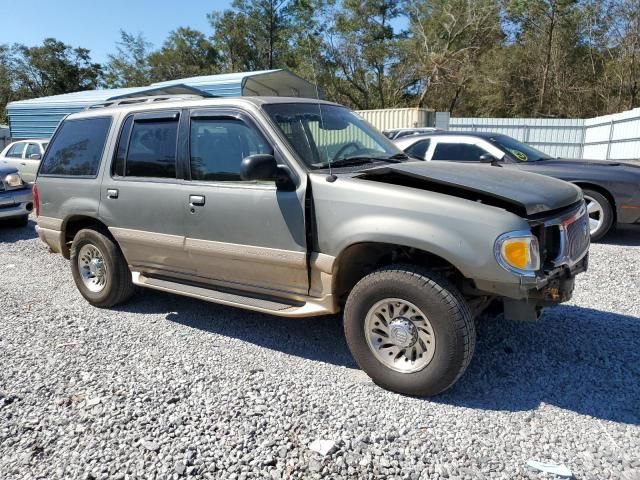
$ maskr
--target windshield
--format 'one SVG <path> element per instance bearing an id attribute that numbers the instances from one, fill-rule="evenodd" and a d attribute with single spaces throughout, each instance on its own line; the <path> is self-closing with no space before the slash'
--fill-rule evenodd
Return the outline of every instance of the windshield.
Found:
<path id="1" fill-rule="evenodd" d="M 490 139 L 491 142 L 510 155 L 517 160 L 523 162 L 533 162 L 552 158 L 550 156 L 532 147 L 518 141 L 508 136 L 500 135 Z"/>
<path id="2" fill-rule="evenodd" d="M 403 153 L 385 138 L 386 137 L 355 114 L 343 106 L 307 103 L 295 103 L 291 104 L 276 104 L 264 105 L 264 109 L 277 125 L 301 159 L 312 169 L 323 169 L 332 166 L 346 166 L 349 160 L 385 160 Z"/>

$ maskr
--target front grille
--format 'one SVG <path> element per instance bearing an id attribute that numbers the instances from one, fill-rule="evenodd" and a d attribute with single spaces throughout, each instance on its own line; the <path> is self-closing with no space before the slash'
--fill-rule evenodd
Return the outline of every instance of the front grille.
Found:
<path id="1" fill-rule="evenodd" d="M 565 255 L 573 262 L 580 260 L 588 248 L 590 243 L 590 234 L 588 213 L 585 211 L 583 214 L 570 223 L 565 226 L 566 234 Z"/>
<path id="2" fill-rule="evenodd" d="M 583 258 L 589 247 L 590 243 L 589 218 L 583 203 L 580 207 L 562 215 L 544 220 L 541 246 L 544 262 L 547 268 L 552 268 L 563 265 L 571 266 Z"/>

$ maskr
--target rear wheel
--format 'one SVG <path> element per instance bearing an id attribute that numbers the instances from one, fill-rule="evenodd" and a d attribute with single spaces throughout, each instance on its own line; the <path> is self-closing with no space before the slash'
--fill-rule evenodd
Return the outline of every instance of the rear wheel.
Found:
<path id="1" fill-rule="evenodd" d="M 612 226 L 614 218 L 613 209 L 610 203 L 606 197 L 600 193 L 594 190 L 584 189 L 583 192 L 589 218 L 589 224 L 591 239 L 594 243 L 602 238 L 608 233 Z"/>
<path id="2" fill-rule="evenodd" d="M 71 248 L 70 258 L 73 277 L 79 291 L 88 302 L 97 307 L 109 307 L 122 303 L 132 296 L 134 289 L 130 270 L 121 252 L 113 240 L 98 231 L 87 229 L 82 229 L 75 235 Z"/>
<path id="3" fill-rule="evenodd" d="M 430 271 L 410 266 L 399 265 L 384 268 L 364 277 L 354 288 L 348 298 L 344 313 L 344 325 L 347 342 L 356 361 L 375 383 L 387 389 L 409 395 L 429 396 L 438 394 L 452 386 L 464 372 L 470 361 L 475 347 L 475 325 L 465 300 L 449 282 Z"/>

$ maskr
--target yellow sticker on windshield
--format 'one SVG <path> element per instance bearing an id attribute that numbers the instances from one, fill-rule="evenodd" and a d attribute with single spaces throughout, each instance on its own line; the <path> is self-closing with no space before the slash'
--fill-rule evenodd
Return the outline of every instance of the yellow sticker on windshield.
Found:
<path id="1" fill-rule="evenodd" d="M 510 151 L 518 160 L 523 161 L 527 161 L 528 159 L 527 155 L 520 151 L 515 149 L 510 149 Z"/>

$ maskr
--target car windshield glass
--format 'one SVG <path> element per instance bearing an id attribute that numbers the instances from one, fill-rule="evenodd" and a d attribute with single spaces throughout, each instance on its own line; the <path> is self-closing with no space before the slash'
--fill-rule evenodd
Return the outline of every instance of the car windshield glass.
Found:
<path id="1" fill-rule="evenodd" d="M 354 113 L 344 107 L 333 105 L 306 103 L 295 103 L 291 104 L 275 104 L 265 105 L 264 109 L 273 120 L 296 152 L 309 168 L 314 169 L 371 163 L 361 159 L 369 158 L 373 160 L 384 161 L 388 160 L 397 161 L 402 152 L 389 141 L 385 136 Z"/>
<path id="2" fill-rule="evenodd" d="M 550 159 L 550 156 L 532 147 L 518 141 L 508 136 L 501 135 L 491 138 L 491 142 L 513 157 L 517 160 L 523 162 L 532 162 Z"/>

